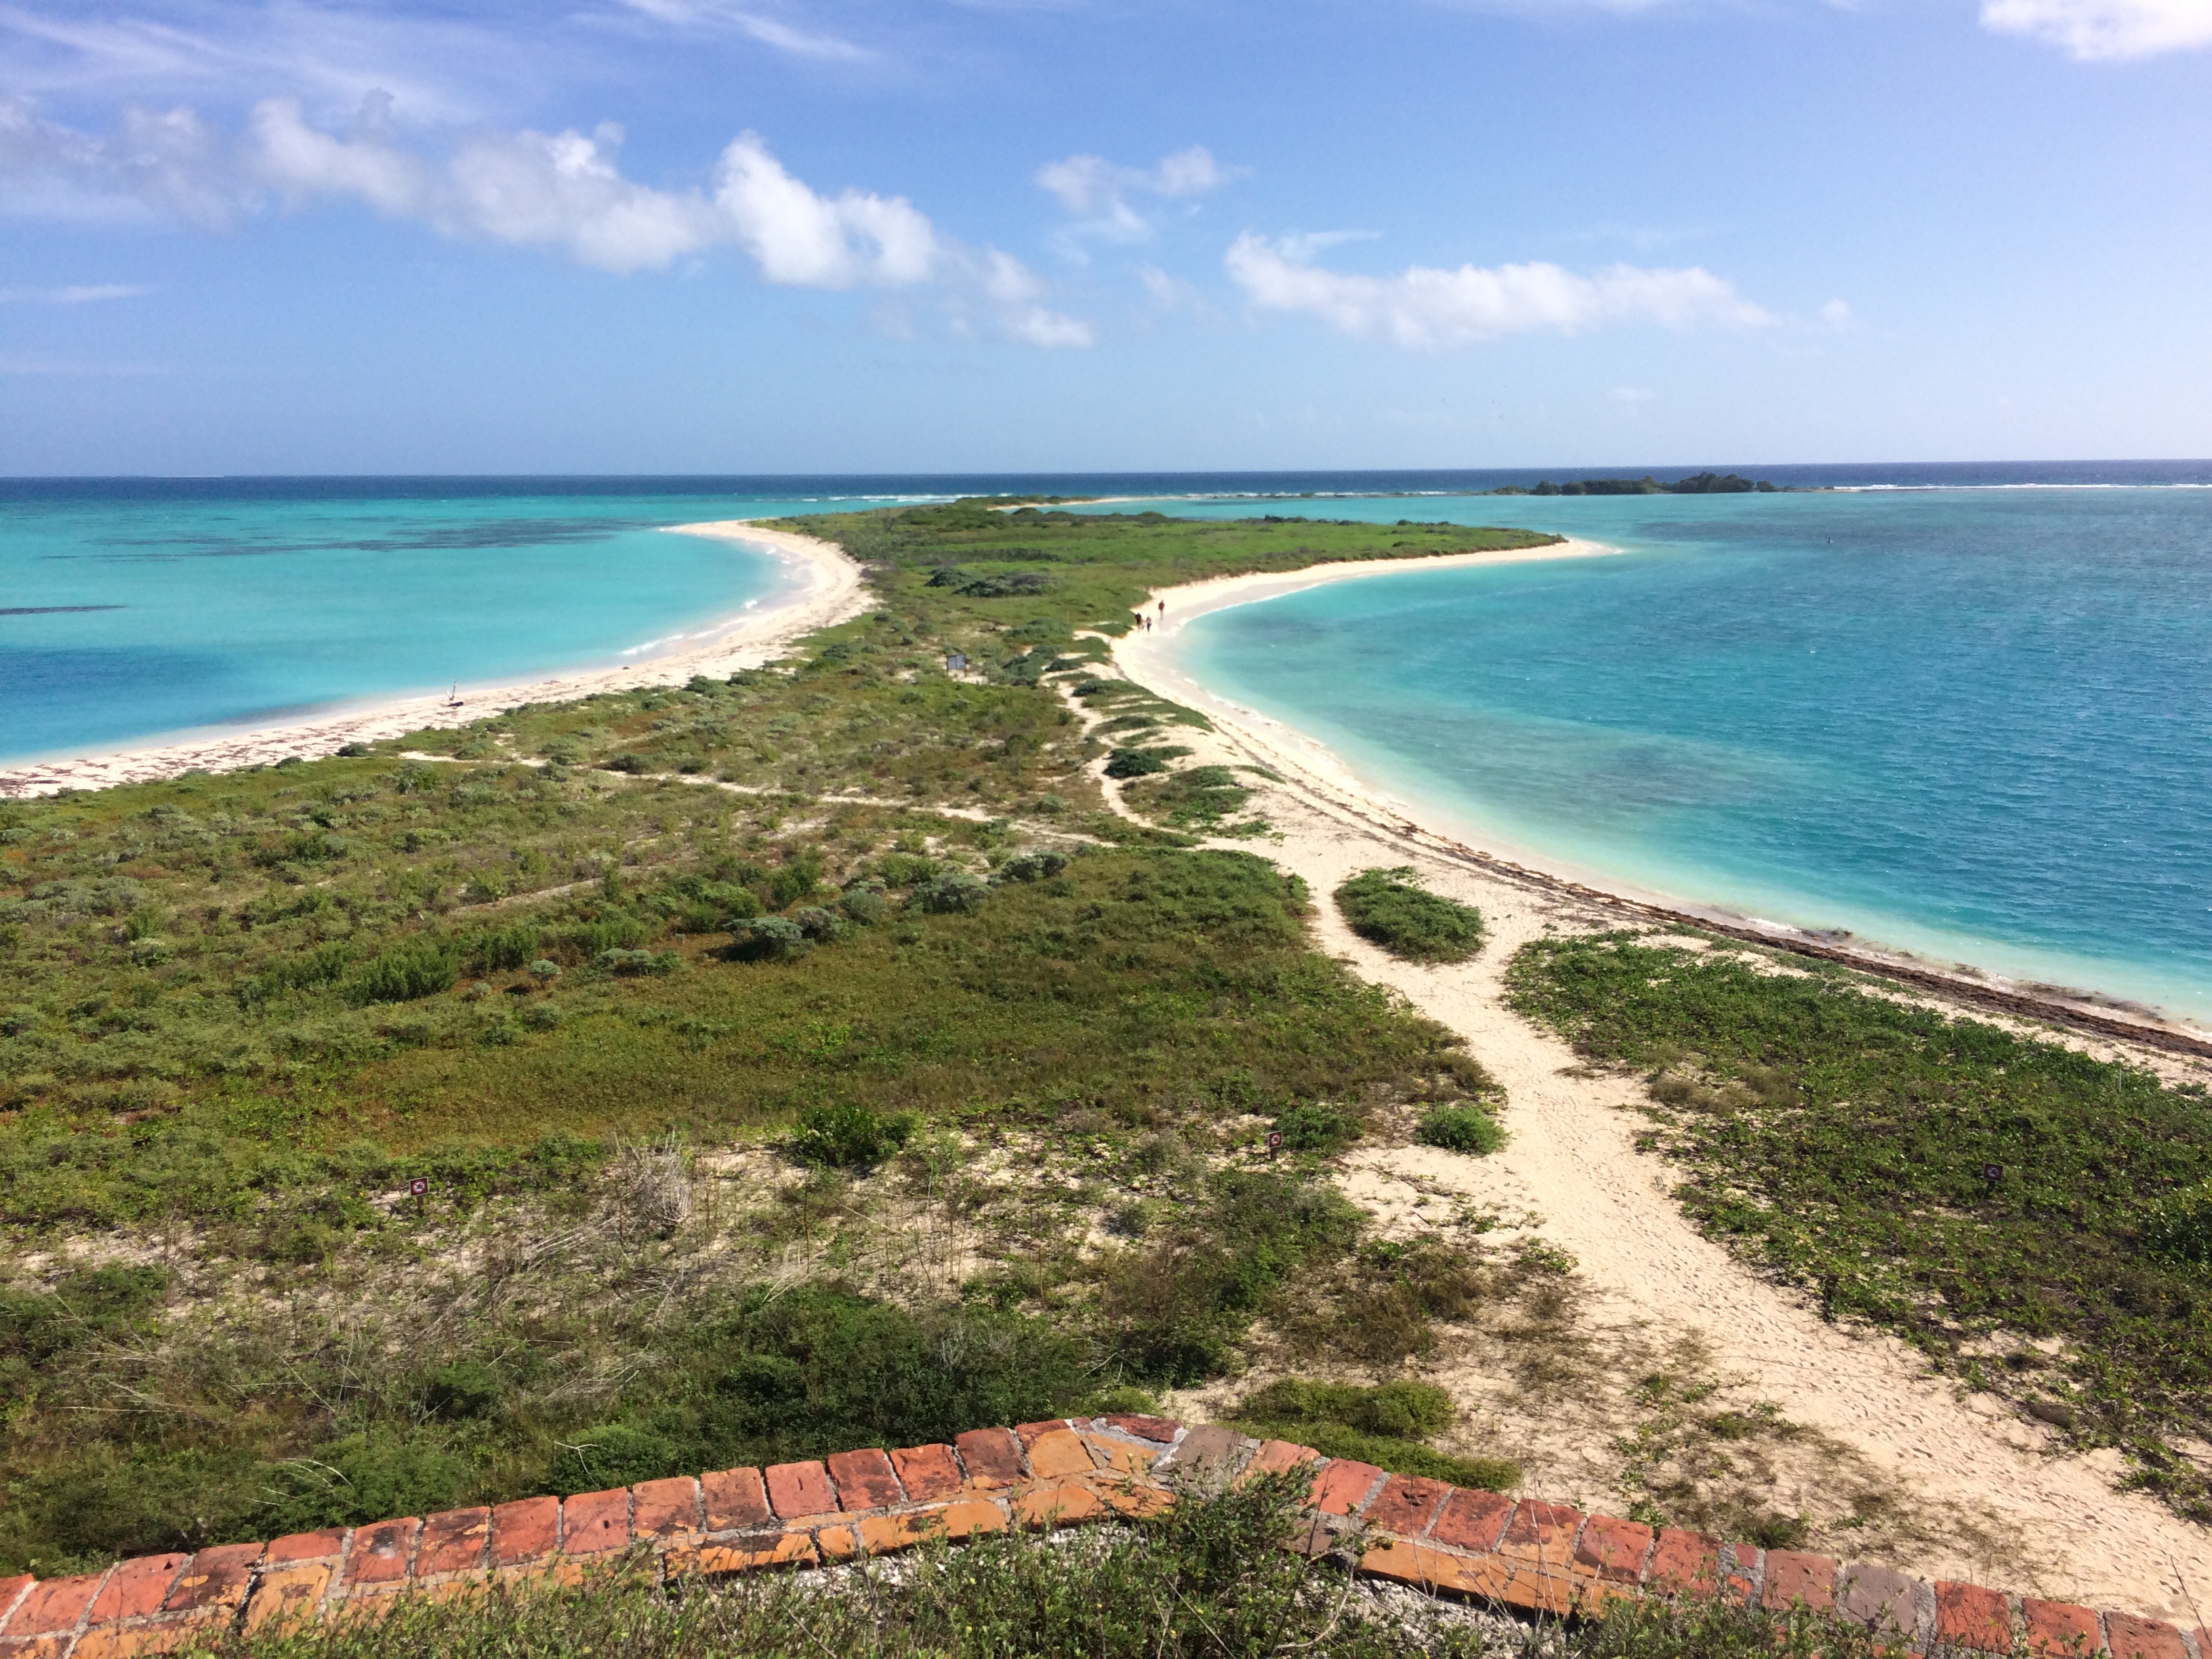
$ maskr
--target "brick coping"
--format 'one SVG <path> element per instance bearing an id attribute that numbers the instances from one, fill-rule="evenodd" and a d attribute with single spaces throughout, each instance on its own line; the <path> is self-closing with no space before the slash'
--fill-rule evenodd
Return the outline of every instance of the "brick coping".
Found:
<path id="1" fill-rule="evenodd" d="M 1156 1514 L 1172 1502 L 1169 1478 L 1188 1474 L 1225 1482 L 1264 1471 L 1310 1468 L 1310 1526 L 1300 1547 L 1316 1554 L 1357 1532 L 1363 1573 L 1532 1615 L 1589 1614 L 1617 1597 L 1683 1593 L 1721 1595 L 1778 1610 L 1800 1603 L 1899 1633 L 1918 1653 L 1937 1648 L 2048 1656 L 2110 1654 L 2112 1659 L 2212 1659 L 2212 1634 L 2123 1613 L 2054 1602 L 1799 1552 L 1771 1550 L 1386 1472 L 1293 1444 L 1139 1415 L 976 1430 L 940 1444 L 676 1478 L 562 1498 L 547 1497 L 122 1562 L 102 1573 L 45 1580 L 0 1579 L 0 1659 L 97 1659 L 177 1650 L 225 1632 L 291 1626 L 406 1592 L 444 1598 L 489 1582 L 571 1582 L 616 1564 L 660 1583 L 776 1568 L 811 1568 L 897 1552 L 923 1541 Z"/>

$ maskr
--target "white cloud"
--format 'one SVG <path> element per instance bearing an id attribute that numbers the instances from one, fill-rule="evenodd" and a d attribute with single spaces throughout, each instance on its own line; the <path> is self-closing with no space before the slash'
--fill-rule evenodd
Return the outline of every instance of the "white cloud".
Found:
<path id="1" fill-rule="evenodd" d="M 680 27 L 715 28 L 733 32 L 797 58 L 833 62 L 863 62 L 874 60 L 878 55 L 840 37 L 799 28 L 748 7 L 728 3 L 728 0 L 621 0 L 627 8 L 655 21 Z"/>
<path id="2" fill-rule="evenodd" d="M 1418 349 L 1448 348 L 1510 334 L 1550 331 L 1573 334 L 1614 323 L 1647 322 L 1678 328 L 1707 324 L 1741 327 L 1763 325 L 1773 320 L 1725 281 L 1701 269 L 1650 270 L 1620 264 L 1584 276 L 1547 262 L 1447 270 L 1415 266 L 1393 276 L 1376 277 L 1336 272 L 1312 264 L 1296 240 L 1275 241 L 1249 233 L 1237 239 L 1224 258 L 1228 273 L 1256 309 L 1309 315 L 1347 335 Z"/>
<path id="3" fill-rule="evenodd" d="M 2055 45 L 2080 62 L 2132 58 L 2212 44 L 2212 0 L 1984 0 L 1979 17 L 1985 27 Z"/>
<path id="4" fill-rule="evenodd" d="M 1078 155 L 1044 165 L 1035 175 L 1035 183 L 1054 196 L 1077 221 L 1062 233 L 1062 251 L 1080 258 L 1080 240 L 1126 244 L 1143 241 L 1153 234 L 1154 224 L 1131 203 L 1133 195 L 1185 201 L 1214 191 L 1246 170 L 1223 167 L 1205 146 L 1194 146 L 1165 157 L 1152 169 L 1121 167 L 1094 155 Z"/>
<path id="5" fill-rule="evenodd" d="M 242 139 L 225 140 L 188 110 L 127 112 L 120 132 L 102 137 L 43 120 L 22 100 L 0 100 L 0 211 L 52 216 L 130 214 L 226 228 L 273 199 L 297 210 L 322 200 L 359 203 L 392 220 L 422 224 L 443 235 L 541 250 L 619 274 L 660 270 L 721 247 L 738 248 L 770 284 L 827 289 L 935 288 L 948 305 L 980 307 L 1004 337 L 1039 346 L 1089 345 L 1090 325 L 1043 307 L 1044 285 L 1013 256 L 946 238 L 907 199 L 853 190 L 825 197 L 791 173 L 754 132 L 742 133 L 723 150 L 708 188 L 663 189 L 624 177 L 617 163 L 622 129 L 605 124 L 591 133 L 476 131 L 438 155 L 402 144 L 393 132 L 387 99 L 371 96 L 350 130 L 335 132 L 312 124 L 297 98 L 269 99 L 254 106 Z"/>
<path id="6" fill-rule="evenodd" d="M 26 303 L 70 306 L 143 297 L 155 292 L 149 286 L 111 283 L 106 284 L 70 285 L 47 289 L 0 289 L 0 303 Z"/>
<path id="7" fill-rule="evenodd" d="M 191 110 L 180 108 L 164 112 L 127 106 L 117 132 L 100 137 L 43 119 L 23 98 L 0 97 L 0 210 L 78 219 L 173 218 L 212 229 L 230 223 L 239 205 L 228 179 L 222 141 Z"/>

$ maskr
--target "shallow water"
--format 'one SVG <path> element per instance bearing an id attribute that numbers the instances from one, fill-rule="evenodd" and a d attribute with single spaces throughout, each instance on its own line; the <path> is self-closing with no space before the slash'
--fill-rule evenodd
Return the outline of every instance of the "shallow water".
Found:
<path id="1" fill-rule="evenodd" d="M 332 704 L 618 663 L 679 645 L 687 630 L 775 599 L 791 581 L 782 562 L 726 540 L 665 533 L 657 526 L 714 519 L 768 516 L 842 506 L 795 495 L 581 482 L 271 480 L 0 485 L 0 759 L 109 750 L 191 729 L 270 723 Z"/>
<path id="2" fill-rule="evenodd" d="M 1692 901 L 2152 1002 L 2203 1020 L 2212 1014 L 2212 492 L 2201 488 L 1939 490 L 1691 497 L 1447 498 L 1269 505 L 1272 513 L 1515 525 L 1596 538 L 1628 550 L 1616 558 L 1381 575 L 1211 614 L 1185 635 L 1185 665 L 1210 688 L 1325 741 L 1363 777 L 1473 836 Z M 1189 508 L 1226 517 L 1253 510 L 1243 502 Z"/>

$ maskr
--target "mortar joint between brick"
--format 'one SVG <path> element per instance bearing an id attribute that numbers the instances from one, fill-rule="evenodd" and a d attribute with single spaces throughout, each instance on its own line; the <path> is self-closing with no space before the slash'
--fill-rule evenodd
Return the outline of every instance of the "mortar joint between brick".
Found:
<path id="1" fill-rule="evenodd" d="M 2181 1628 L 2180 1638 L 2188 1659 L 2205 1659 L 2194 1628 Z"/>

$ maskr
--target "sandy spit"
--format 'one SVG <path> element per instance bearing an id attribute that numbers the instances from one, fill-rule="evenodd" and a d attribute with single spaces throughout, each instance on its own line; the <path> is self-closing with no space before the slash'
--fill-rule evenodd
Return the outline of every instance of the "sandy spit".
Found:
<path id="1" fill-rule="evenodd" d="M 1412 1159 L 1425 1177 L 1506 1212 L 1534 1212 L 1545 1237 L 1574 1254 L 1606 1323 L 1702 1338 L 1720 1372 L 1741 1379 L 1792 1421 L 1828 1435 L 1894 1480 L 1923 1514 L 1973 1518 L 1953 1540 L 1907 1550 L 1893 1564 L 1925 1576 L 1994 1582 L 1970 1530 L 2004 1544 L 2006 1587 L 2197 1623 L 2191 1607 L 2212 1592 L 2212 1531 L 2181 1519 L 2150 1496 L 2121 1490 L 2118 1453 L 2068 1454 L 2048 1431 L 1989 1396 L 1966 1394 L 1887 1334 L 1827 1324 L 1802 1297 L 1755 1275 L 1692 1225 L 1670 1196 L 1676 1178 L 1665 1161 L 1636 1147 L 1643 1089 L 1635 1078 L 1590 1073 L 1565 1042 L 1523 1019 L 1506 1004 L 1504 969 L 1520 945 L 1548 933 L 1613 927 L 1646 919 L 1617 896 L 1509 865 L 1430 830 L 1371 793 L 1329 751 L 1297 732 L 1212 696 L 1176 667 L 1170 647 L 1178 626 L 1210 609 L 1407 565 L 1385 562 L 1189 585 L 1153 596 L 1168 605 L 1159 626 L 1115 642 L 1115 665 L 1132 680 L 1210 715 L 1217 732 L 1177 732 L 1196 763 L 1262 764 L 1283 777 L 1254 801 L 1281 836 L 1268 854 L 1323 895 L 1360 868 L 1411 864 L 1432 887 L 1482 908 L 1491 937 L 1475 961 L 1438 968 L 1400 963 L 1352 934 L 1326 901 L 1316 907 L 1321 946 L 1459 1034 L 1508 1091 L 1506 1149 L 1480 1160 L 1380 1146 L 1354 1157 L 1370 1185 Z M 1531 1449 L 1530 1475 L 1547 1496 L 1622 1513 L 1608 1443 Z M 1442 561 L 1465 563 L 1602 552 L 1583 545 Z M 2167 1055 L 2160 1066 L 2212 1079 L 2212 1066 Z M 2045 1030 L 2092 1050 L 2108 1046 Z"/>
<path id="2" fill-rule="evenodd" d="M 871 603 L 859 565 L 834 544 L 748 520 L 726 520 L 671 526 L 672 532 L 725 538 L 769 552 L 791 566 L 800 580 L 795 590 L 765 608 L 723 618 L 670 652 L 618 667 L 584 671 L 535 682 L 464 685 L 457 700 L 447 694 L 420 695 L 344 707 L 296 721 L 246 730 L 226 730 L 178 744 L 83 757 L 35 762 L 0 772 L 0 798 L 22 798 L 160 780 L 196 769 L 219 772 L 298 757 L 307 760 L 330 755 L 345 744 L 388 738 L 425 728 L 457 726 L 521 704 L 572 701 L 603 692 L 683 683 L 696 674 L 716 678 L 775 660 L 805 635 L 858 616 Z"/>

